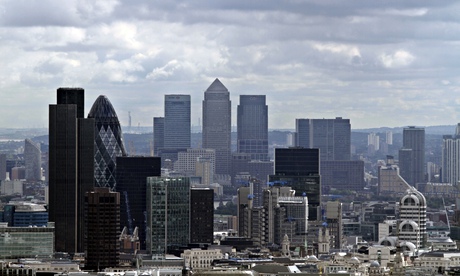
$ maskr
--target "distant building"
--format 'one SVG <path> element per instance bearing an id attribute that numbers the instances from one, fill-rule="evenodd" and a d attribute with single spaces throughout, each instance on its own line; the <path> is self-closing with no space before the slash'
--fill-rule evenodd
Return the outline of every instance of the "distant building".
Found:
<path id="1" fill-rule="evenodd" d="M 28 202 L 15 202 L 4 205 L 0 213 L 0 222 L 8 223 L 8 227 L 29 227 L 33 226 L 38 227 L 42 227 L 47 226 L 48 220 L 48 213 L 44 205 L 41 205 Z"/>
<path id="2" fill-rule="evenodd" d="M 141 249 L 145 250 L 146 246 L 145 242 L 146 238 L 147 224 L 146 225 L 147 206 L 146 202 L 147 184 L 147 177 L 154 176 L 161 176 L 161 161 L 159 157 L 117 157 L 117 190 L 120 194 L 120 224 L 121 228 L 128 226 L 129 234 L 132 235 L 136 226 L 139 230 L 139 238 Z"/>
<path id="3" fill-rule="evenodd" d="M 460 158 L 459 160 L 460 152 L 460 123 L 456 126 L 456 131 L 455 135 L 443 135 L 442 154 L 442 182 L 450 183 L 453 185 L 458 185 L 460 180 Z"/>
<path id="4" fill-rule="evenodd" d="M 394 164 L 394 160 L 390 156 L 385 165 L 380 167 L 378 173 L 378 181 L 379 179 L 378 188 L 378 195 L 401 195 L 405 193 L 405 192 L 410 186 L 406 181 L 400 174 L 399 167 Z"/>
<path id="5" fill-rule="evenodd" d="M 86 225 L 88 234 L 85 240 L 85 269 L 88 269 L 100 271 L 106 268 L 113 267 L 117 267 L 119 264 L 120 242 L 119 244 L 120 230 L 120 194 L 117 192 L 111 192 L 109 187 L 101 188 L 97 187 L 92 191 L 86 193 L 85 203 Z"/>
<path id="6" fill-rule="evenodd" d="M 402 150 L 411 150 L 410 157 L 408 152 L 404 153 L 404 157 L 400 159 L 399 165 L 401 169 L 401 174 L 406 180 L 409 184 L 414 186 L 418 183 L 426 182 L 425 179 L 425 129 L 412 126 L 403 129 L 403 146 Z M 401 156 L 401 150 L 400 153 Z"/>
<path id="7" fill-rule="evenodd" d="M 187 245 L 190 240 L 190 185 L 188 177 L 179 177 L 175 178 L 161 177 L 149 177 L 147 180 L 147 196 L 146 200 L 147 204 L 147 251 L 148 253 L 160 258 L 166 254 Z"/>
<path id="8" fill-rule="evenodd" d="M 15 180 L 22 180 L 26 179 L 26 168 L 23 166 L 19 167 L 13 167 L 11 170 L 11 174 L 10 179 Z"/>
<path id="9" fill-rule="evenodd" d="M 240 103 L 237 110 L 237 153 L 247 153 L 251 154 L 251 160 L 269 161 L 268 150 L 268 107 L 266 104 L 265 95 L 240 95 Z"/>
<path id="10" fill-rule="evenodd" d="M 164 102 L 164 148 L 191 148 L 191 102 L 190 95 L 171 94 L 169 95 L 165 95 Z"/>
<path id="11" fill-rule="evenodd" d="M 190 176 L 195 175 L 196 171 L 196 166 L 199 158 L 205 158 L 209 161 L 211 168 L 211 172 L 214 176 L 216 157 L 216 152 L 214 149 L 196 148 L 190 148 L 185 151 L 178 153 L 178 158 L 174 165 L 174 170 L 177 172 L 182 174 L 186 176 Z"/>
<path id="12" fill-rule="evenodd" d="M 25 170 L 25 179 L 35 181 L 39 181 L 42 179 L 41 162 L 41 151 L 39 146 L 30 139 L 26 139 L 25 142 L 24 152 Z"/>
<path id="13" fill-rule="evenodd" d="M 364 161 L 320 161 L 321 177 L 321 184 L 323 191 L 327 189 L 332 188 L 340 190 L 359 191 L 363 190 L 365 186 L 364 175 Z"/>
<path id="14" fill-rule="evenodd" d="M 5 180 L 6 178 L 6 154 L 0 154 L 0 181 Z"/>
<path id="15" fill-rule="evenodd" d="M 231 107 L 230 94 L 226 87 L 221 83 L 219 79 L 215 79 L 213 83 L 208 88 L 204 93 L 203 108 L 203 116 L 202 147 L 205 148 L 215 149 L 216 153 L 216 167 L 215 174 L 230 175 L 231 163 Z"/>
<path id="16" fill-rule="evenodd" d="M 94 169 L 95 187 L 107 187 L 113 190 L 116 190 L 116 158 L 119 156 L 126 156 L 121 127 L 116 113 L 109 99 L 104 95 L 100 95 L 94 103 L 88 115 L 88 118 L 94 118 L 95 122 L 95 136 L 94 140 L 95 145 L 94 162 Z"/>
<path id="17" fill-rule="evenodd" d="M 164 125 L 165 121 L 164 117 L 154 117 L 153 120 L 153 142 L 154 156 L 161 156 L 161 151 L 164 147 Z"/>
<path id="18" fill-rule="evenodd" d="M 338 117 L 334 119 L 296 119 L 296 146 L 307 148 L 316 148 L 320 149 L 320 160 L 324 161 L 329 160 L 350 160 L 351 156 L 351 129 L 350 120 Z"/>
<path id="19" fill-rule="evenodd" d="M 9 195 L 18 194 L 22 196 L 23 194 L 24 189 L 23 186 L 24 185 L 23 180 L 20 180 L 16 179 L 16 180 L 9 181 L 11 180 L 5 180 L 1 181 L 0 189 L 0 193 L 5 195 Z"/>
<path id="20" fill-rule="evenodd" d="M 198 270 L 200 269 L 211 268 L 214 260 L 224 259 L 224 256 L 220 249 L 210 249 L 206 250 L 196 249 L 192 249 L 190 250 L 186 250 L 180 255 L 184 260 L 185 266 L 191 268 Z"/>
<path id="21" fill-rule="evenodd" d="M 411 243 L 417 248 L 420 248 L 426 246 L 427 238 L 427 226 L 426 224 L 427 220 L 426 211 L 427 207 L 426 200 L 422 193 L 411 187 L 401 199 L 400 202 L 400 218 L 398 228 L 398 236 L 399 240 Z"/>

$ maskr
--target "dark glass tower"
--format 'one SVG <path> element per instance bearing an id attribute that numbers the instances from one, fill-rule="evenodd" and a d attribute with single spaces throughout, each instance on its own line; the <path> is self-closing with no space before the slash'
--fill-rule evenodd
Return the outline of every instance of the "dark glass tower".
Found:
<path id="1" fill-rule="evenodd" d="M 154 117 L 153 120 L 153 142 L 154 156 L 160 156 L 161 152 L 161 151 L 164 147 L 164 130 L 165 118 L 163 117 Z"/>
<path id="2" fill-rule="evenodd" d="M 190 243 L 198 243 L 213 244 L 213 234 L 214 204 L 214 190 L 209 188 L 192 188 L 190 191 Z"/>
<path id="3" fill-rule="evenodd" d="M 270 185 L 281 185 L 288 186 L 295 190 L 296 196 L 301 196 L 305 193 L 308 199 L 309 212 L 308 221 L 320 220 L 321 192 L 320 170 L 319 153 L 319 149 L 310 149 L 298 147 L 293 148 L 275 148 L 275 175 L 269 175 L 269 181 Z"/>
<path id="4" fill-rule="evenodd" d="M 158 157 L 117 157 L 117 169 L 116 173 L 117 185 L 117 192 L 119 192 L 121 200 L 120 213 L 121 228 L 128 226 L 129 234 L 133 234 L 134 228 L 138 226 L 139 232 L 139 238 L 141 249 L 146 249 L 146 201 L 147 177 L 154 176 L 161 176 L 161 159 Z"/>
<path id="5" fill-rule="evenodd" d="M 95 187 L 107 187 L 113 190 L 116 190 L 116 157 L 121 156 L 126 156 L 126 152 L 124 147 L 121 127 L 116 113 L 109 99 L 104 95 L 100 95 L 94 103 L 88 115 L 88 118 L 94 118 L 95 122 L 95 142 L 94 165 L 94 169 Z"/>
<path id="6" fill-rule="evenodd" d="M 202 147 L 205 148 L 215 149 L 216 153 L 216 174 L 226 175 L 230 175 L 231 171 L 231 104 L 229 91 L 217 78 L 208 88 L 204 93 L 203 108 L 203 119 L 202 142 Z"/>
<path id="7" fill-rule="evenodd" d="M 412 153 L 411 157 L 407 157 L 408 154 L 403 155 L 406 157 L 404 162 L 400 162 L 401 171 L 405 172 L 405 180 L 410 184 L 414 186 L 418 183 L 425 183 L 425 129 L 412 126 L 403 129 L 403 149 L 401 150 L 406 150 L 410 149 Z"/>
<path id="8" fill-rule="evenodd" d="M 251 154 L 251 159 L 253 160 L 268 161 L 268 107 L 266 104 L 266 95 L 240 95 L 240 103 L 237 110 L 237 147 L 238 153 L 247 153 Z"/>
<path id="9" fill-rule="evenodd" d="M 84 119 L 84 90 L 80 88 L 58 88 L 57 93 L 57 104 L 49 105 L 49 222 L 55 222 L 55 251 L 60 252 L 67 252 L 71 253 L 84 251 L 84 235 L 85 231 L 84 208 L 84 195 L 94 187 L 94 119 Z"/>
<path id="10" fill-rule="evenodd" d="M 191 142 L 191 106 L 190 95 L 165 95 L 164 110 L 164 147 L 173 149 L 184 148 L 190 148 Z"/>

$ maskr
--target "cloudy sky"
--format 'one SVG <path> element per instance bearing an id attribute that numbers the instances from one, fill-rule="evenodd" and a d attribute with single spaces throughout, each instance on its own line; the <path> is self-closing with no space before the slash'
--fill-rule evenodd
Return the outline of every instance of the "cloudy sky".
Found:
<path id="1" fill-rule="evenodd" d="M 229 1 L 203 0 L 190 1 L 116 0 L 0 0 L 0 127 L 48 127 L 48 105 L 55 102 L 57 87 L 83 87 L 86 92 L 86 114 L 99 94 L 106 94 L 111 101 L 123 125 L 128 125 L 128 111 L 131 111 L 133 125 L 151 126 L 153 116 L 162 116 L 164 94 L 190 94 L 192 98 L 192 124 L 197 125 L 200 117 L 203 93 L 216 77 L 230 90 L 235 124 L 236 108 L 241 94 L 267 94 L 270 128 L 294 128 L 295 118 L 351 118 L 352 128 L 417 125 L 422 126 L 453 124 L 460 122 L 460 1 L 415 0 L 373 1 L 366 0 L 346 1 L 312 0 L 306 1 L 233 0 Z"/>

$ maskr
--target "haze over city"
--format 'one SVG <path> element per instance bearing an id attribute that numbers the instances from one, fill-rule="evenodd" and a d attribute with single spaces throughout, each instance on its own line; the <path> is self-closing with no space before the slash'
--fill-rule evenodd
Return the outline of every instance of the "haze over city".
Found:
<path id="1" fill-rule="evenodd" d="M 267 94 L 270 128 L 294 128 L 294 118 L 332 118 L 339 116 L 350 119 L 352 128 L 446 125 L 455 125 L 459 120 L 459 43 L 460 37 L 458 13 L 460 5 L 457 1 L 282 1 L 110 1 L 66 1 L 65 5 L 57 1 L 21 1 L 5 0 L 0 2 L 0 92 L 2 97 L 0 127 L 48 127 L 48 104 L 54 102 L 57 87 L 83 87 L 86 92 L 86 111 L 100 94 L 107 94 L 116 109 L 122 125 L 128 125 L 128 111 L 131 111 L 133 125 L 151 126 L 153 117 L 163 114 L 163 94 L 190 94 L 192 101 L 192 124 L 196 125 L 201 117 L 201 105 L 204 91 L 216 77 L 229 89 L 232 102 L 232 124 L 236 123 L 236 107 L 240 94 Z"/>

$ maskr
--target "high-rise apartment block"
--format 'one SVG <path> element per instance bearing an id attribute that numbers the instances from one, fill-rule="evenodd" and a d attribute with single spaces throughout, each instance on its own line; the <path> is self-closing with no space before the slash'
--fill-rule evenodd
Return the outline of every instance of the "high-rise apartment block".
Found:
<path id="1" fill-rule="evenodd" d="M 455 135 L 443 135 L 442 154 L 442 182 L 450 183 L 453 185 L 457 185 L 460 180 L 460 127 L 460 123 L 456 126 L 456 131 Z"/>
<path id="2" fill-rule="evenodd" d="M 147 206 L 146 201 L 147 181 L 147 177 L 154 176 L 161 176 L 161 161 L 159 157 L 117 157 L 116 161 L 117 165 L 116 177 L 117 181 L 117 190 L 120 194 L 121 205 L 120 208 L 120 220 L 121 228 L 127 226 L 130 235 L 133 235 L 135 228 L 138 227 L 139 231 L 138 233 L 141 249 L 145 250 L 146 246 L 146 233 L 147 229 L 146 218 Z"/>
<path id="3" fill-rule="evenodd" d="M 149 177 L 147 181 L 147 227 L 148 231 L 147 236 L 147 251 L 156 257 L 160 258 L 166 254 L 188 244 L 190 240 L 190 182 L 188 177 L 179 177 L 175 178 L 161 177 Z"/>
<path id="4" fill-rule="evenodd" d="M 410 184 L 414 186 L 418 183 L 425 183 L 425 129 L 412 126 L 403 129 L 403 146 L 402 150 L 410 150 L 411 152 L 403 153 L 405 158 L 401 158 L 401 150 L 400 153 L 400 160 L 399 165 L 401 169 L 401 174 L 406 180 Z"/>
<path id="5" fill-rule="evenodd" d="M 266 104 L 266 95 L 240 95 L 240 103 L 237 109 L 237 149 L 238 153 L 247 153 L 251 154 L 251 159 L 254 160 L 269 161 L 268 152 L 268 107 Z"/>
<path id="6" fill-rule="evenodd" d="M 203 108 L 202 110 L 203 114 L 202 147 L 213 149 L 216 151 L 216 174 L 226 175 L 230 175 L 231 171 L 231 107 L 230 94 L 226 87 L 217 78 L 208 88 L 204 93 Z"/>
<path id="7" fill-rule="evenodd" d="M 320 148 L 320 160 L 324 161 L 327 160 L 350 160 L 351 156 L 351 129 L 350 120 L 339 117 L 333 119 L 296 119 L 296 146 L 307 148 Z"/>
<path id="8" fill-rule="evenodd" d="M 94 103 L 88 115 L 88 118 L 94 118 L 95 122 L 95 140 L 94 167 L 95 187 L 107 187 L 113 190 L 116 190 L 116 157 L 121 156 L 126 156 L 121 127 L 116 113 L 111 103 L 107 97 L 101 94 Z"/>
<path id="9" fill-rule="evenodd" d="M 40 147 L 36 143 L 29 139 L 26 139 L 25 142 L 24 152 L 25 170 L 25 177 L 27 180 L 40 181 L 42 177 L 41 166 L 41 152 Z"/>
<path id="10" fill-rule="evenodd" d="M 86 221 L 87 233 L 85 241 L 85 269 L 90 269 L 100 271 L 109 267 L 115 267 L 119 265 L 120 238 L 120 194 L 117 192 L 113 192 L 107 187 L 101 188 L 97 186 L 94 190 L 86 193 L 85 217 Z"/>
<path id="11" fill-rule="evenodd" d="M 279 148 L 275 149 L 275 174 L 269 176 L 269 182 L 275 184 L 279 184 L 288 186 L 295 190 L 297 195 L 301 196 L 305 194 L 308 198 L 309 210 L 308 219 L 312 221 L 320 220 L 321 192 L 320 161 L 319 154 L 320 150 L 316 148 L 308 148 L 296 147 L 294 148 Z"/>
<path id="12" fill-rule="evenodd" d="M 84 199 L 85 193 L 91 190 L 94 185 L 94 134 L 95 126 L 94 119 L 84 119 L 84 90 L 80 88 L 58 88 L 57 93 L 57 104 L 49 105 L 49 220 L 55 223 L 55 249 L 59 252 L 67 252 L 71 253 L 84 251 L 84 232 L 86 228 L 84 220 Z"/>

